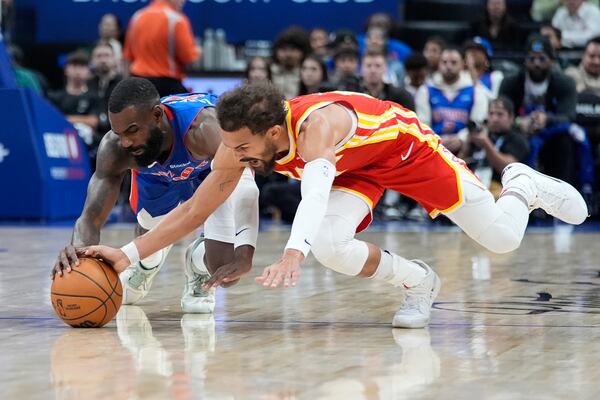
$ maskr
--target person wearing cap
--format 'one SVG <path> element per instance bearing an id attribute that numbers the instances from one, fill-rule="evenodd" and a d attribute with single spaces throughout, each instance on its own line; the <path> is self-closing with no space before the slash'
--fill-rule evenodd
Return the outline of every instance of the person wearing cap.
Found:
<path id="1" fill-rule="evenodd" d="M 297 96 L 300 82 L 300 69 L 302 61 L 309 52 L 310 48 L 310 44 L 308 35 L 304 29 L 296 26 L 291 26 L 278 35 L 273 45 L 273 62 L 271 66 L 272 81 L 284 94 L 287 99 Z"/>
<path id="2" fill-rule="evenodd" d="M 553 49 L 548 39 L 540 35 L 535 34 L 530 37 L 527 43 L 524 67 L 517 75 L 505 77 L 500 87 L 499 94 L 510 98 L 513 102 L 517 111 L 517 123 L 522 131 L 532 137 L 539 137 L 549 128 L 563 124 L 570 124 L 575 117 L 577 96 L 574 81 L 563 73 L 559 68 L 553 68 L 555 56 Z M 569 135 L 557 135 L 546 141 L 537 161 L 547 174 L 571 182 L 575 182 L 576 169 L 574 157 L 574 144 Z"/>
<path id="3" fill-rule="evenodd" d="M 430 82 L 420 88 L 415 97 L 416 112 L 422 122 L 430 126 L 435 133 L 441 136 L 443 145 L 454 154 L 458 154 L 467 139 L 468 132 L 466 128 L 469 121 L 473 121 L 479 124 L 483 122 L 487 114 L 489 97 L 481 85 L 475 85 L 468 73 L 464 69 L 464 60 L 460 49 L 455 47 L 446 47 L 442 52 L 438 73 L 435 73 Z"/>
<path id="4" fill-rule="evenodd" d="M 557 10 L 552 19 L 552 25 L 562 32 L 562 46 L 569 48 L 580 48 L 584 46 L 588 40 L 596 36 L 600 35 L 600 9 L 597 5 L 581 0 L 564 0 L 564 5 Z"/>
<path id="5" fill-rule="evenodd" d="M 467 69 L 470 74 L 472 79 L 475 84 L 480 84 L 486 91 L 491 99 L 496 98 L 498 94 L 499 88 L 503 78 L 503 73 L 500 71 L 492 71 L 490 60 L 493 54 L 492 46 L 486 39 L 479 37 L 475 37 L 464 45 L 465 62 Z"/>

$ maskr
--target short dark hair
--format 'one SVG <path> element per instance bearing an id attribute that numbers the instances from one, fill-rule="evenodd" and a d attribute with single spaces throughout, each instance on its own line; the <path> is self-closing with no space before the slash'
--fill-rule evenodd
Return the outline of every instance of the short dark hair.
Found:
<path id="1" fill-rule="evenodd" d="M 597 36 L 592 38 L 587 41 L 584 48 L 584 52 L 587 51 L 588 47 L 592 44 L 596 44 L 600 45 L 600 36 Z"/>
<path id="2" fill-rule="evenodd" d="M 463 49 L 455 45 L 451 44 L 448 44 L 442 48 L 442 53 L 447 51 L 451 51 L 454 52 L 454 51 L 458 52 L 461 56 L 463 58 L 464 58 L 464 54 Z"/>
<path id="3" fill-rule="evenodd" d="M 545 28 L 552 29 L 550 30 L 554 31 L 559 39 L 560 41 L 562 38 L 562 31 L 559 29 L 553 26 L 553 25 L 549 23 L 547 24 L 543 24 L 540 28 L 540 33 L 541 35 L 541 30 Z"/>
<path id="4" fill-rule="evenodd" d="M 247 83 L 227 92 L 220 97 L 217 104 L 217 116 L 222 129 L 229 132 L 236 131 L 245 127 L 249 128 L 252 134 L 265 134 L 267 130 L 276 125 L 284 125 L 287 112 L 284 104 L 285 98 L 281 91 L 274 85 L 269 82 L 256 82 L 254 83 Z"/>
<path id="5" fill-rule="evenodd" d="M 413 52 L 405 61 L 405 71 L 418 70 L 423 69 L 428 67 L 427 59 L 425 57 L 421 52 Z"/>
<path id="6" fill-rule="evenodd" d="M 137 108 L 141 108 L 145 107 L 150 108 L 160 103 L 160 97 L 158 92 L 154 85 L 147 79 L 135 77 L 131 77 L 123 80 L 116 85 L 110 96 L 108 103 L 108 108 L 111 113 L 119 113 L 125 108 L 133 105 Z"/>
<path id="7" fill-rule="evenodd" d="M 96 48 L 103 47 L 111 48 L 110 49 L 113 54 L 116 52 L 113 46 L 109 41 L 101 39 L 96 42 L 92 50 L 92 54 Z"/>
<path id="8" fill-rule="evenodd" d="M 369 57 L 383 57 L 385 60 L 387 55 L 382 51 L 380 50 L 371 49 L 367 49 L 364 54 L 363 57 L 363 59 Z"/>
<path id="9" fill-rule="evenodd" d="M 497 97 L 497 98 L 490 101 L 490 106 L 493 104 L 497 104 L 499 105 L 509 113 L 509 115 L 514 116 L 515 114 L 514 110 L 515 108 L 513 101 L 509 98 L 505 96 L 501 95 Z"/>
<path id="10" fill-rule="evenodd" d="M 437 44 L 439 47 L 443 49 L 445 46 L 446 48 L 446 42 L 441 36 L 437 35 L 433 35 L 433 36 L 428 37 L 425 43 L 426 44 L 430 42 Z"/>

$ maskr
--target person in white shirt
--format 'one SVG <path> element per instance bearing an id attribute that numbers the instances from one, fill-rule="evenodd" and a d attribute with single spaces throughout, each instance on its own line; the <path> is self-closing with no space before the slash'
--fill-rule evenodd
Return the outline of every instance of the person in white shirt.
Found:
<path id="1" fill-rule="evenodd" d="M 564 0 L 564 5 L 557 10 L 552 20 L 552 25 L 562 31 L 562 43 L 564 47 L 583 47 L 588 40 L 596 36 L 600 35 L 600 8 L 583 0 Z"/>

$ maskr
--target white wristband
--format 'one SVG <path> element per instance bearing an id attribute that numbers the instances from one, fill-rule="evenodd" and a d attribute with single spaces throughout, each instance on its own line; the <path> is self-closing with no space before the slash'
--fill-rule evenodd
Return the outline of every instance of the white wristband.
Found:
<path id="1" fill-rule="evenodd" d="M 137 248 L 134 241 L 132 241 L 119 249 L 128 257 L 128 258 L 130 262 L 130 265 L 136 263 L 140 261 L 140 256 Z"/>

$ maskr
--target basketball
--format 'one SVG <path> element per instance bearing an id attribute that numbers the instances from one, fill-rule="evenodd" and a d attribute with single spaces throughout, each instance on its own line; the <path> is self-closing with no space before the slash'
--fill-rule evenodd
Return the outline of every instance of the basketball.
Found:
<path id="1" fill-rule="evenodd" d="M 61 276 L 55 275 L 51 288 L 51 301 L 56 314 L 66 323 L 74 327 L 102 327 L 114 318 L 121 305 L 122 297 L 122 287 L 117 274 L 110 266 L 100 260 L 89 258 L 81 258 L 78 266 L 73 268 L 70 273 L 66 272 Z"/>

